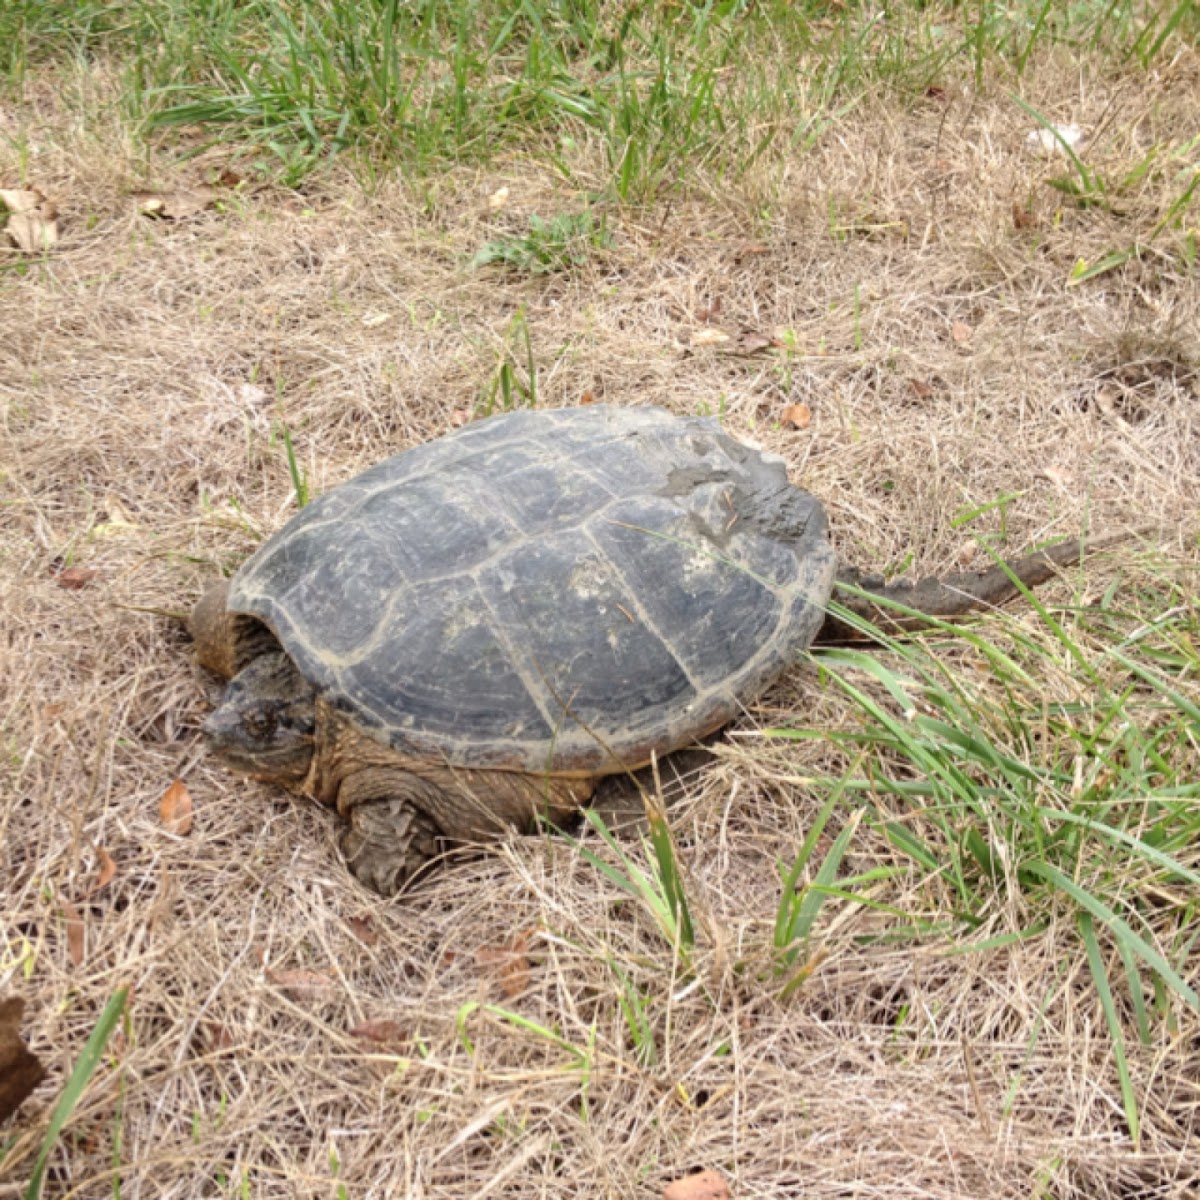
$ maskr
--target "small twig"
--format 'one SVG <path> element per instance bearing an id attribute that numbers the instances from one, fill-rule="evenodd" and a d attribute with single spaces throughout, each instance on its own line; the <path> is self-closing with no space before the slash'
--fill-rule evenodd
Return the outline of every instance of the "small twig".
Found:
<path id="1" fill-rule="evenodd" d="M 991 1138 L 993 1134 L 991 1123 L 984 1107 L 979 1089 L 970 1046 L 964 1032 L 961 1036 L 961 1045 L 963 1058 L 977 1116 L 986 1137 Z"/>

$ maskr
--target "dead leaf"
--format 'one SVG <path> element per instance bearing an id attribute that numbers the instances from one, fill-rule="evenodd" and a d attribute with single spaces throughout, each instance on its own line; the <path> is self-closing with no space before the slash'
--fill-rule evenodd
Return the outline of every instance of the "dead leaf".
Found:
<path id="1" fill-rule="evenodd" d="M 584 391 L 579 400 L 579 405 L 584 406 L 594 404 L 596 401 L 593 391 L 589 389 Z"/>
<path id="2" fill-rule="evenodd" d="M 736 345 L 739 352 L 745 354 L 754 354 L 775 346 L 775 340 L 770 336 L 759 331 L 748 330 L 742 332 L 738 337 Z"/>
<path id="3" fill-rule="evenodd" d="M 407 1042 L 410 1036 L 400 1022 L 389 1019 L 378 1019 L 366 1021 L 348 1030 L 350 1036 L 383 1044 L 397 1045 Z"/>
<path id="4" fill-rule="evenodd" d="M 0 201 L 9 212 L 5 228 L 12 243 L 25 253 L 40 253 L 53 247 L 58 242 L 57 209 L 53 202 L 48 200 L 39 189 L 0 189 Z"/>
<path id="5" fill-rule="evenodd" d="M 115 861 L 103 845 L 97 845 L 96 850 L 98 862 L 98 871 L 96 881 L 84 894 L 85 899 L 100 891 L 111 883 L 117 873 L 117 867 Z"/>
<path id="6" fill-rule="evenodd" d="M 812 411 L 807 404 L 801 402 L 788 405 L 781 414 L 781 422 L 786 425 L 798 430 L 808 429 L 812 419 Z"/>
<path id="7" fill-rule="evenodd" d="M 909 378 L 908 383 L 909 389 L 917 398 L 922 400 L 931 398 L 934 393 L 934 389 L 931 383 L 927 381 L 914 378 Z"/>
<path id="8" fill-rule="evenodd" d="M 214 185 L 230 189 L 236 189 L 245 182 L 244 177 L 227 167 L 219 172 L 212 181 Z"/>
<path id="9" fill-rule="evenodd" d="M 729 334 L 714 328 L 708 328 L 693 331 L 690 338 L 691 347 L 713 346 L 728 343 L 731 339 Z"/>
<path id="10" fill-rule="evenodd" d="M 151 218 L 178 221 L 194 216 L 211 206 L 219 198 L 216 189 L 207 185 L 200 185 L 196 187 L 163 193 L 143 192 L 132 193 L 140 214 Z"/>
<path id="11" fill-rule="evenodd" d="M 301 968 L 278 970 L 267 967 L 266 974 L 271 983 L 280 988 L 286 995 L 295 1000 L 310 1000 L 327 996 L 334 988 L 334 980 L 327 973 Z"/>
<path id="12" fill-rule="evenodd" d="M 36 210 L 45 200 L 43 193 L 35 189 L 0 189 L 0 201 L 10 213 L 22 213 Z"/>
<path id="13" fill-rule="evenodd" d="M 121 537 L 137 531 L 137 524 L 116 496 L 110 495 L 105 498 L 103 509 L 104 520 L 93 526 L 89 532 L 89 537 L 93 539 L 105 539 Z"/>
<path id="14" fill-rule="evenodd" d="M 99 576 L 98 570 L 75 566 L 59 572 L 56 576 L 56 582 L 58 586 L 67 590 L 81 590 Z"/>
<path id="15" fill-rule="evenodd" d="M 210 1053 L 216 1053 L 233 1049 L 236 1043 L 234 1038 L 225 1025 L 215 1020 L 207 1020 L 202 1023 L 198 1031 L 199 1039 L 205 1052 Z"/>
<path id="16" fill-rule="evenodd" d="M 723 1178 L 716 1171 L 706 1170 L 678 1179 L 665 1187 L 662 1200 L 730 1200 L 731 1193 Z"/>
<path id="17" fill-rule="evenodd" d="M 478 965 L 494 973 L 501 992 L 506 999 L 516 999 L 527 991 L 530 983 L 530 963 L 526 953 L 529 937 L 527 932 L 517 936 L 501 946 L 480 948 L 476 954 L 476 961 Z"/>
<path id="18" fill-rule="evenodd" d="M 507 186 L 502 186 L 490 195 L 488 199 L 488 207 L 493 211 L 497 211 L 503 208 L 508 202 L 510 195 L 510 188 Z"/>
<path id="19" fill-rule="evenodd" d="M 723 305 L 723 298 L 717 295 L 709 304 L 698 309 L 696 313 L 696 320 L 705 323 L 710 323 L 720 318 Z"/>
<path id="20" fill-rule="evenodd" d="M 931 85 L 925 88 L 924 95 L 928 98 L 943 101 L 946 99 L 947 95 L 946 89 L 939 85 Z"/>
<path id="21" fill-rule="evenodd" d="M 1020 229 L 1036 226 L 1037 222 L 1037 217 L 1034 211 L 1013 201 L 1012 208 L 1012 221 L 1015 228 Z"/>
<path id="22" fill-rule="evenodd" d="M 366 915 L 358 915 L 348 918 L 348 924 L 353 934 L 365 945 L 373 947 L 379 942 L 379 936 L 370 917 Z"/>
<path id="23" fill-rule="evenodd" d="M 175 779 L 163 795 L 160 802 L 160 820 L 165 830 L 178 836 L 185 836 L 191 831 L 193 823 L 193 802 L 187 788 L 180 779 Z"/>
<path id="24" fill-rule="evenodd" d="M 1120 393 L 1117 388 L 1107 383 L 1102 385 L 1097 389 L 1096 396 L 1097 404 L 1101 412 L 1108 416 L 1115 415 L 1117 408 L 1117 403 L 1120 398 Z"/>
<path id="25" fill-rule="evenodd" d="M 1039 473 L 1041 476 L 1060 487 L 1067 489 L 1073 485 L 1075 477 L 1073 472 L 1066 468 L 1050 465 L 1042 468 Z"/>
<path id="26" fill-rule="evenodd" d="M 44 1076 L 45 1072 L 37 1057 L 28 1050 L 19 1033 L 24 1004 L 23 998 L 12 996 L 0 1001 L 0 1123 L 6 1121 L 32 1092 Z"/>
<path id="27" fill-rule="evenodd" d="M 950 331 L 952 340 L 959 345 L 964 345 L 971 340 L 973 333 L 972 327 L 959 319 L 951 323 Z"/>
<path id="28" fill-rule="evenodd" d="M 765 244 L 754 242 L 756 243 L 748 243 L 739 248 L 734 255 L 734 261 L 739 264 L 747 258 L 754 256 L 765 255 L 769 253 L 769 249 Z"/>
<path id="29" fill-rule="evenodd" d="M 5 229 L 14 245 L 23 252 L 31 254 L 44 252 L 54 247 L 59 240 L 59 236 L 56 219 L 35 211 L 13 213 L 9 216 Z"/>
<path id="30" fill-rule="evenodd" d="M 66 930 L 68 953 L 72 963 L 77 967 L 81 966 L 85 957 L 85 927 L 83 917 L 79 909 L 71 901 L 63 900 L 61 905 L 66 924 Z"/>

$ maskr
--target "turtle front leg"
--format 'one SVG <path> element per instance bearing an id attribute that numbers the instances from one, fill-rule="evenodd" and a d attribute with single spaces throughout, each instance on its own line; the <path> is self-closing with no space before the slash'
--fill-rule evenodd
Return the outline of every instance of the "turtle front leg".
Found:
<path id="1" fill-rule="evenodd" d="M 340 848 L 350 871 L 361 883 L 384 896 L 394 896 L 440 852 L 441 830 L 419 801 L 429 786 L 425 780 L 399 769 L 371 768 L 355 773 L 344 780 L 338 792 L 337 809 L 349 821 L 340 838 Z"/>

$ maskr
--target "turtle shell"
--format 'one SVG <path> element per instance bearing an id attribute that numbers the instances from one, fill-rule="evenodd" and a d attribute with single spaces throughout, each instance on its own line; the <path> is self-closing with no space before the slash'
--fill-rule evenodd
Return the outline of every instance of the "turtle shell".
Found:
<path id="1" fill-rule="evenodd" d="M 784 465 L 725 435 L 714 420 L 676 417 L 661 409 L 590 406 L 579 409 L 507 412 L 390 458 L 312 502 L 247 560 L 230 583 L 229 609 L 264 621 L 307 679 L 356 725 L 406 758 L 474 768 L 595 776 L 640 765 L 723 725 L 777 676 L 813 638 L 823 619 L 836 568 L 824 512 L 818 500 L 789 484 Z"/>

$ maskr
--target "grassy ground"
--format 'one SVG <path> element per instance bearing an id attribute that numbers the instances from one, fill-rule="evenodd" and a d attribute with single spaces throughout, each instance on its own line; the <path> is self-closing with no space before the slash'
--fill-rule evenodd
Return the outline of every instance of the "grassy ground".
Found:
<path id="1" fill-rule="evenodd" d="M 695 1167 L 720 1171 L 738 1196 L 1184 1198 L 1200 1189 L 1200 979 L 1199 374 L 1196 205 L 1200 68 L 1189 4 L 714 5 L 286 3 L 0 1 L 0 189 L 37 189 L 57 212 L 53 248 L 0 250 L 0 713 L 0 992 L 26 998 L 26 1033 L 50 1076 L 0 1133 L 0 1196 L 24 1195 L 58 1095 L 117 990 L 129 1000 L 47 1161 L 47 1196 L 650 1196 Z M 795 479 L 824 498 L 845 558 L 889 573 L 955 571 L 1066 536 L 1147 528 L 1003 614 L 866 654 L 827 651 L 796 667 L 731 733 L 670 813 L 681 892 L 662 904 L 660 866 L 635 840 L 521 838 L 456 860 L 401 902 L 379 903 L 339 866 L 331 814 L 229 776 L 206 758 L 196 732 L 216 693 L 167 610 L 181 610 L 312 495 L 385 456 L 507 405 L 571 406 L 589 399 L 708 413 L 787 459 Z M 181 778 L 193 806 L 188 830 L 164 818 L 162 799 Z M 1029 135 L 1069 122 L 1084 131 L 1035 149 Z"/>

